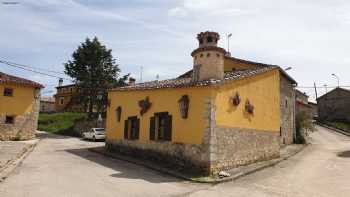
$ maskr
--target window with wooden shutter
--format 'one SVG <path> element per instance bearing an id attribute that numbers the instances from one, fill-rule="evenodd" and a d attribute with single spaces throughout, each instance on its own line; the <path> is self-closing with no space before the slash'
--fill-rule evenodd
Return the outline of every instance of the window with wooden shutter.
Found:
<path id="1" fill-rule="evenodd" d="M 125 120 L 124 125 L 124 139 L 128 139 L 129 134 L 128 136 L 129 129 L 128 128 L 129 121 L 127 120 Z"/>
<path id="2" fill-rule="evenodd" d="M 125 119 L 124 132 L 124 139 L 134 140 L 139 139 L 140 120 L 140 119 L 137 118 L 137 116 L 132 116 L 134 117 L 129 117 L 126 121 Z"/>
<path id="3" fill-rule="evenodd" d="M 155 122 L 155 117 L 151 117 L 150 120 L 150 140 L 155 140 L 155 125 L 156 127 Z"/>
<path id="4" fill-rule="evenodd" d="M 6 96 L 13 96 L 13 89 L 11 88 L 4 88 L 4 90 L 3 95 Z"/>
<path id="5" fill-rule="evenodd" d="M 153 140 L 167 141 L 171 141 L 172 131 L 172 116 L 167 113 L 169 112 L 158 112 L 160 113 L 155 113 L 155 116 L 151 118 L 150 123 L 150 139 Z"/>

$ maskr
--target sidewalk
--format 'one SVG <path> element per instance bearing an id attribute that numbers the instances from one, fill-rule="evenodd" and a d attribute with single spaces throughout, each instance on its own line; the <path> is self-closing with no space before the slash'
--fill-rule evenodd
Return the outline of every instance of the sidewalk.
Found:
<path id="1" fill-rule="evenodd" d="M 198 177 L 193 177 L 183 173 L 176 171 L 172 169 L 166 168 L 150 161 L 140 159 L 106 151 L 104 147 L 89 148 L 89 150 L 96 153 L 102 154 L 106 156 L 125 161 L 146 167 L 153 170 L 168 174 L 175 177 L 180 178 L 191 181 L 202 183 L 214 183 L 212 184 L 231 181 L 243 176 L 250 174 L 268 167 L 274 166 L 282 161 L 287 159 L 292 156 L 293 156 L 302 150 L 307 146 L 305 145 L 293 144 L 285 147 L 281 149 L 280 154 L 280 158 L 275 159 L 267 161 L 260 162 L 245 166 L 240 167 L 227 171 L 231 176 L 230 177 L 220 178 L 218 176 Z"/>
<path id="2" fill-rule="evenodd" d="M 39 139 L 33 139 L 35 140 L 23 141 L 0 141 L 0 182 L 4 180 L 8 175 L 24 158 L 35 146 L 39 141 Z"/>

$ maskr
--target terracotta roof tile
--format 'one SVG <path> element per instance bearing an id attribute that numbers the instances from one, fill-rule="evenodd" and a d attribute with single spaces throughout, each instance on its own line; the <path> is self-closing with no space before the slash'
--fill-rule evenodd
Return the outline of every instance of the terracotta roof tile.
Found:
<path id="1" fill-rule="evenodd" d="M 44 86 L 36 82 L 22 78 L 10 75 L 0 72 L 0 83 L 9 84 L 7 83 L 21 85 L 25 86 L 29 86 L 37 88 L 43 88 Z"/>
<path id="2" fill-rule="evenodd" d="M 278 67 L 272 66 L 266 66 L 264 67 L 259 67 L 250 69 L 227 72 L 226 72 L 223 80 L 219 80 L 213 79 L 206 80 L 194 82 L 191 77 L 182 78 L 178 78 L 166 80 L 158 81 L 152 81 L 143 83 L 139 83 L 132 86 L 126 86 L 113 89 L 110 90 L 113 91 L 123 91 L 142 90 L 146 90 L 166 88 L 177 88 L 194 87 L 207 86 L 219 84 L 223 84 L 223 83 L 248 77 L 253 76 L 257 74 L 269 71 L 273 69 L 278 69 Z"/>

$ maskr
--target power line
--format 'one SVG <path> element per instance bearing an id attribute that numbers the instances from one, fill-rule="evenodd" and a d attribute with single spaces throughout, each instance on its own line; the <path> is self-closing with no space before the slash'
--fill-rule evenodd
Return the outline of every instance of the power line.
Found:
<path id="1" fill-rule="evenodd" d="M 65 75 L 65 73 L 56 71 L 49 70 L 36 67 L 22 64 L 17 63 L 3 60 L 0 59 L 1 64 L 2 63 L 16 65 L 18 66 L 30 68 L 44 70 L 42 71 L 49 72 L 58 74 L 62 74 Z"/>
<path id="2" fill-rule="evenodd" d="M 298 86 L 295 88 L 300 88 L 304 89 L 313 88 L 313 89 L 316 87 L 312 86 Z M 327 88 L 335 88 L 339 87 L 344 88 L 350 88 L 350 86 L 327 86 Z M 315 88 L 320 88 L 324 89 L 326 87 L 322 86 L 319 86 Z"/>
<path id="3" fill-rule="evenodd" d="M 39 74 L 47 76 L 56 78 L 60 79 L 61 78 L 67 80 L 72 80 L 68 78 L 64 78 L 62 77 L 56 76 L 49 74 L 38 71 L 33 70 L 28 68 L 24 68 L 20 66 L 14 65 L 10 63 L 6 62 L 0 61 L 0 63 L 4 63 L 3 64 L 17 68 L 28 71 Z"/>

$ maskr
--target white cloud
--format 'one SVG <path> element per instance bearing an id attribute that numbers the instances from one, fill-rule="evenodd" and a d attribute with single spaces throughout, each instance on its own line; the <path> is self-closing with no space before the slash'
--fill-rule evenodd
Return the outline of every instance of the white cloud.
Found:
<path id="1" fill-rule="evenodd" d="M 183 17 L 187 16 L 187 12 L 184 8 L 180 7 L 177 7 L 170 9 L 168 13 L 169 16 L 182 17 Z"/>

